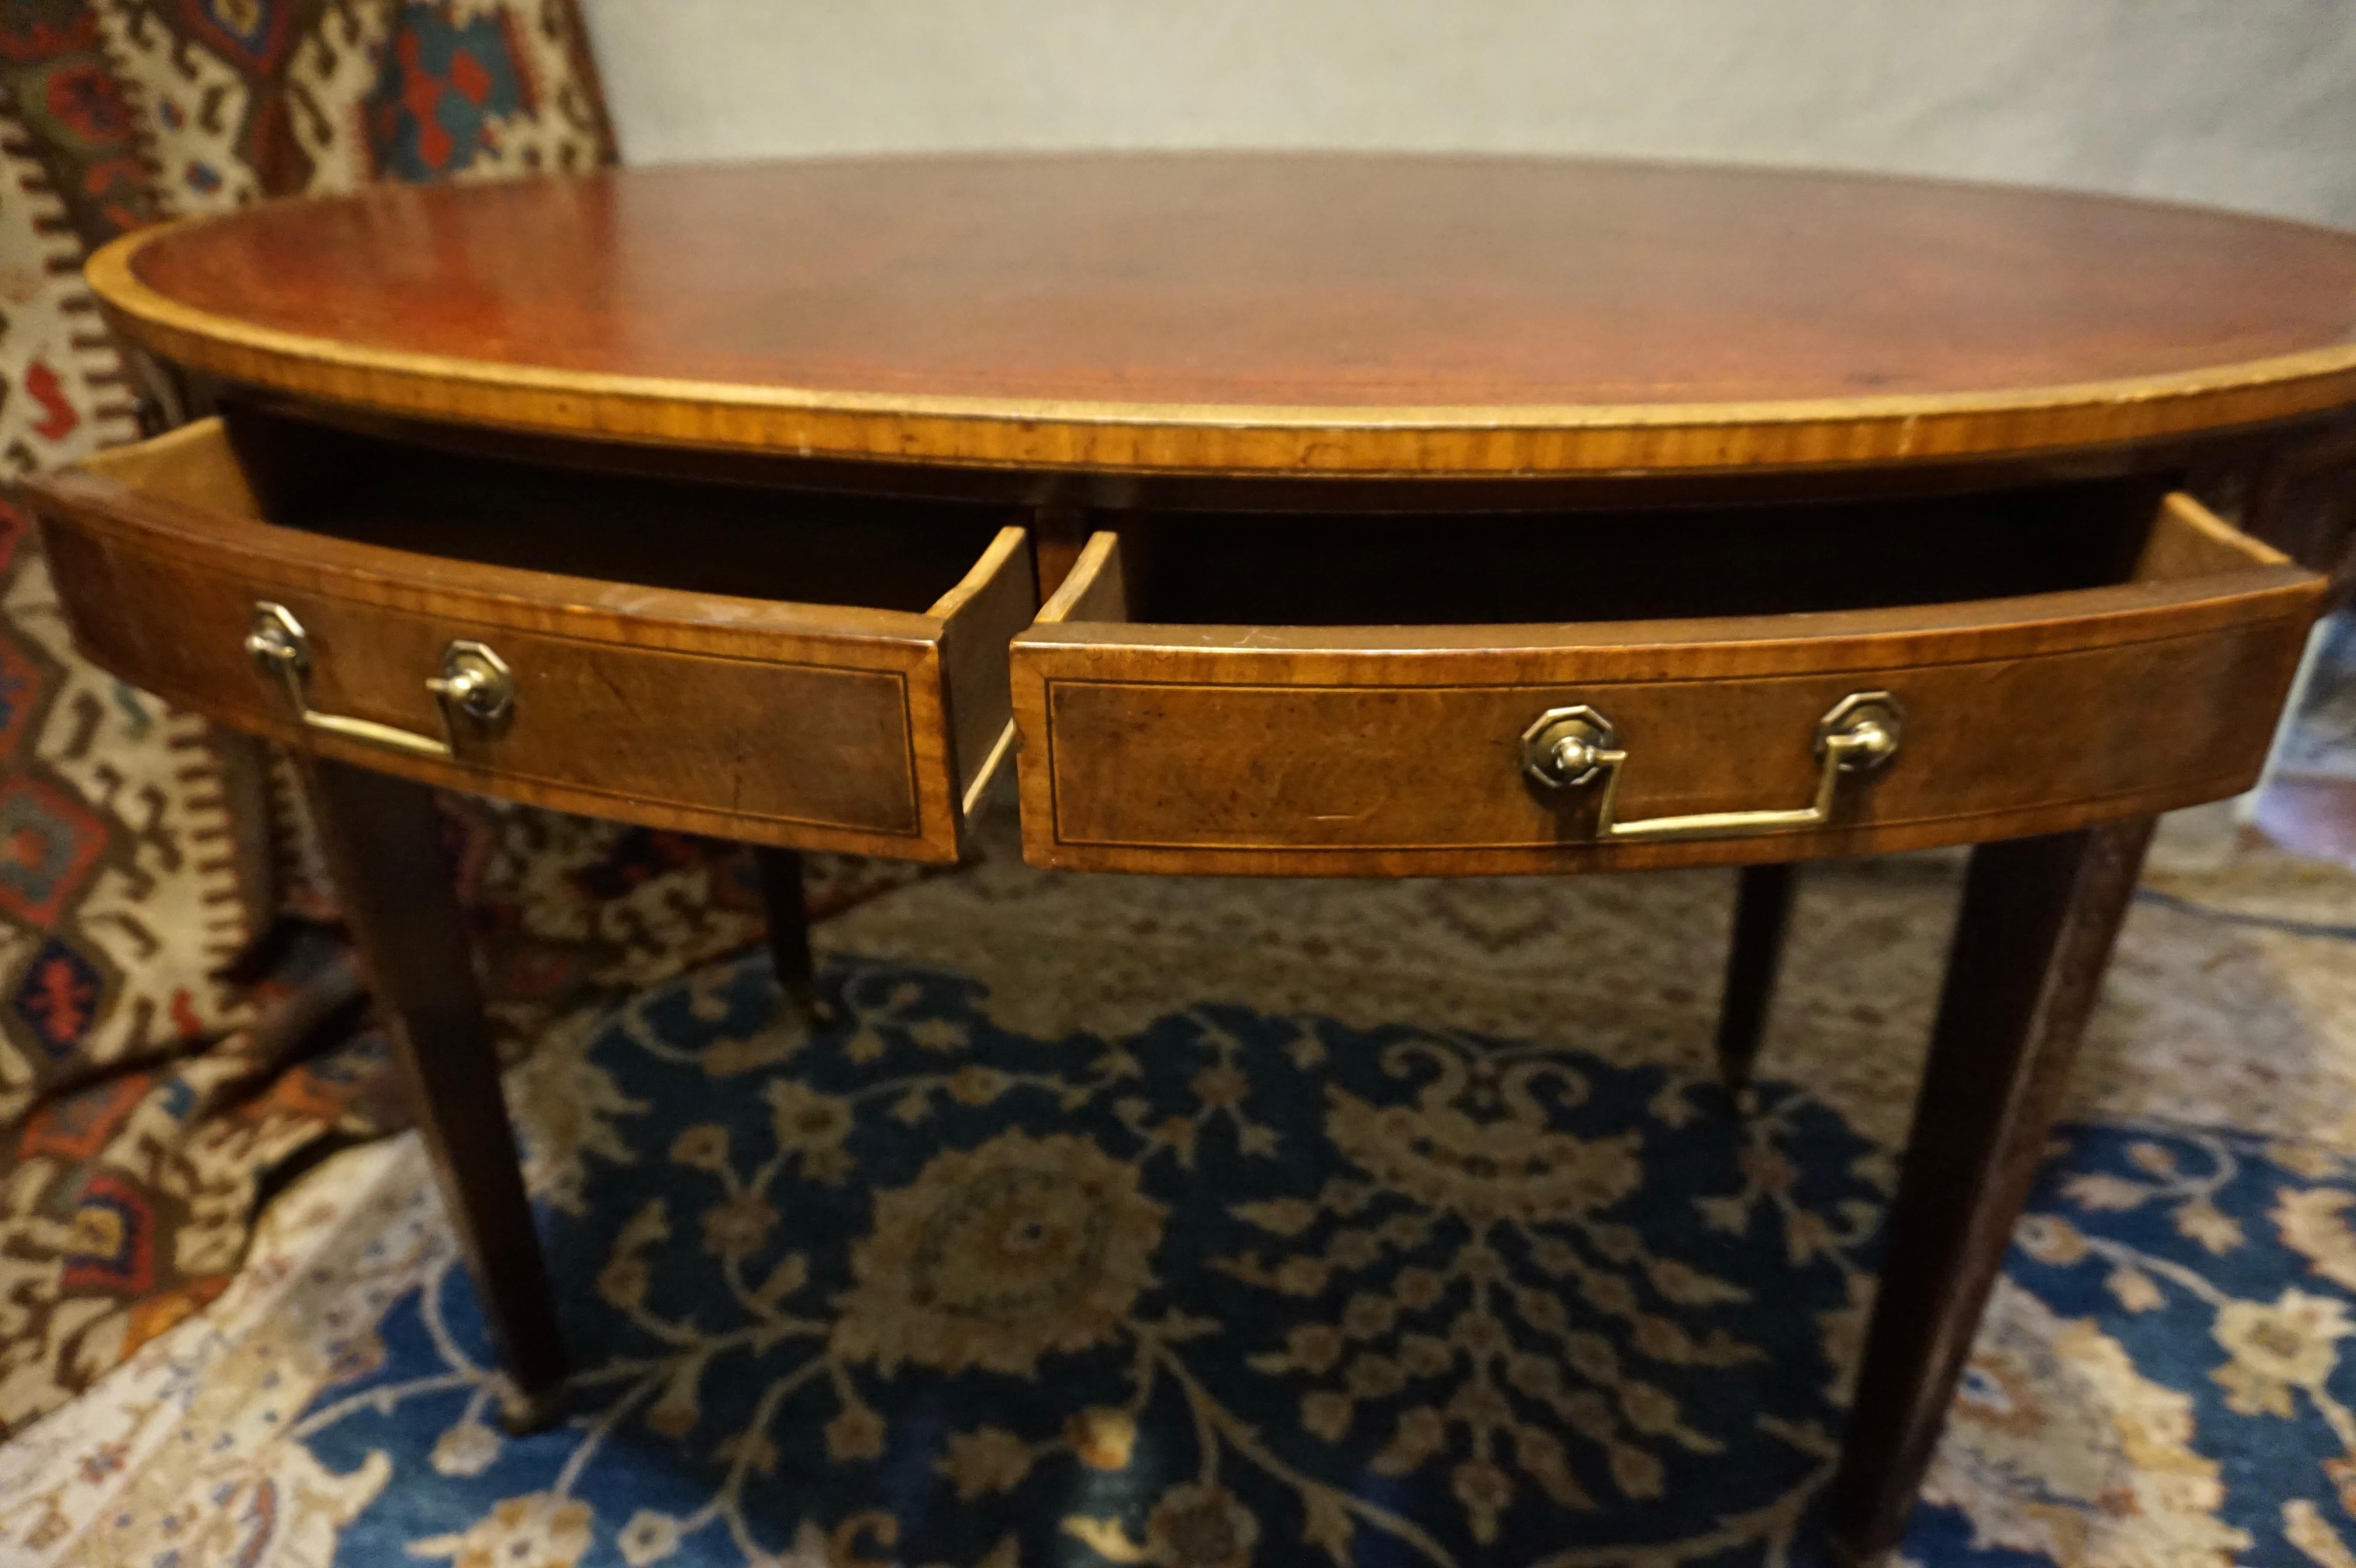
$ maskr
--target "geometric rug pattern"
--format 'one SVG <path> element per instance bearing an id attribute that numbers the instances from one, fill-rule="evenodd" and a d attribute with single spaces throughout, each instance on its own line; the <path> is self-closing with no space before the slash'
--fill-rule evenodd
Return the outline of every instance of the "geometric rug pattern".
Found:
<path id="1" fill-rule="evenodd" d="M 167 379 L 119 352 L 81 276 L 81 259 L 101 242 L 157 219 L 227 210 L 256 197 L 347 190 L 374 179 L 479 178 L 610 163 L 613 147 L 573 0 L 10 0 L 0 7 L 0 1435 L 50 1413 L 147 1339 L 228 1285 L 245 1245 L 255 1191 L 369 1123 L 354 1107 L 388 1099 L 380 1052 L 344 1051 L 330 1071 L 288 1066 L 284 1026 L 303 1006 L 252 976 L 279 944 L 273 919 L 291 899 L 298 817 L 273 812 L 262 752 L 98 669 L 76 653 L 28 516 L 5 488 L 183 417 Z"/>

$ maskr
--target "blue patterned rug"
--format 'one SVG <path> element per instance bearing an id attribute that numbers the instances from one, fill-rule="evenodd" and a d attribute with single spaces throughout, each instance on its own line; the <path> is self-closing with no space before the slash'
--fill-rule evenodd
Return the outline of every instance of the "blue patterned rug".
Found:
<path id="1" fill-rule="evenodd" d="M 849 1021 L 807 1044 L 774 1031 L 767 968 L 751 961 L 650 996 L 588 1038 L 578 1069 L 595 1148 L 547 1223 L 572 1345 L 586 1373 L 569 1424 L 518 1441 L 492 1425 L 488 1354 L 463 1272 L 445 1267 L 346 1345 L 339 1376 L 293 1424 L 327 1472 L 381 1471 L 381 1488 L 342 1532 L 338 1563 L 449 1559 L 466 1568 L 572 1563 L 1013 1564 L 1711 1564 L 1817 1562 L 1811 1503 L 1843 1423 L 1837 1384 L 1859 1333 L 1890 1164 L 1819 1102 L 1772 1083 L 1746 1123 L 1708 1083 L 1498 1040 L 1198 1008 L 1119 1040 L 1021 1038 L 990 1021 L 969 979 L 905 965 L 837 963 L 827 975 Z M 2356 1277 L 2356 1168 L 2320 1150 L 2220 1136 L 2094 1126 L 2072 1130 L 2045 1179 L 1957 1412 L 1957 1435 L 1905 1550 L 1922 1563 L 2345 1562 L 2356 1380 L 2339 1361 Z M 2086 1556 L 2085 1511 L 2109 1516 L 2105 1551 Z"/>
<path id="2" fill-rule="evenodd" d="M 229 1291 L 0 1453 L 0 1563 L 10 1568 L 316 1568 L 390 1563 L 522 1568 L 762 1563 L 769 1568 L 1802 1568 L 1823 1561 L 1814 1509 L 1833 1457 L 1954 899 L 1954 857 L 1812 867 L 1804 881 L 1753 1116 L 1730 1115 L 1708 1055 L 1730 888 L 1723 875 L 1354 882 L 1087 878 L 1034 870 L 999 841 L 977 866 L 864 902 L 819 928 L 842 1024 L 817 1040 L 780 1028 L 764 961 L 717 965 L 547 1030 L 509 1080 L 581 1378 L 565 1424 L 522 1440 L 498 1431 L 489 1349 L 419 1147 L 404 1137 L 338 1156 L 276 1202 Z M 2094 1021 L 2065 1126 L 1994 1297 L 1901 1557 L 1917 1566 L 2059 1563 L 2072 1568 L 2356 1567 L 2356 975 L 2347 934 L 2356 875 L 2179 837 L 2155 860 Z"/>

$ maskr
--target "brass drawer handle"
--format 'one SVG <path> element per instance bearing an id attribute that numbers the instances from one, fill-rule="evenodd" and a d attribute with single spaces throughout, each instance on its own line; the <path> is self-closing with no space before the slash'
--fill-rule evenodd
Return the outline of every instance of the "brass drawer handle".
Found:
<path id="1" fill-rule="evenodd" d="M 1547 710 L 1524 732 L 1520 750 L 1525 772 L 1538 784 L 1558 790 L 1582 786 L 1601 778 L 1604 785 L 1597 818 L 1597 837 L 1607 840 L 1641 841 L 1745 837 L 1829 823 L 1839 779 L 1879 766 L 1896 754 L 1902 738 L 1904 713 L 1897 699 L 1886 691 L 1850 693 L 1818 721 L 1813 746 L 1823 763 L 1812 805 L 1797 809 L 1740 811 L 1621 820 L 1616 817 L 1616 795 L 1627 753 L 1618 748 L 1615 728 L 1594 709 L 1584 705 Z"/>
<path id="2" fill-rule="evenodd" d="M 455 640 L 444 648 L 441 673 L 423 683 L 435 699 L 444 729 L 442 739 L 362 719 L 317 711 L 308 704 L 306 682 L 311 661 L 305 631 L 291 612 L 282 604 L 266 601 L 256 603 L 243 647 L 265 672 L 277 677 L 300 720 L 308 728 L 416 755 L 452 758 L 457 746 L 456 713 L 485 726 L 504 719 L 515 707 L 515 689 L 511 671 L 493 650 L 479 642 Z"/>

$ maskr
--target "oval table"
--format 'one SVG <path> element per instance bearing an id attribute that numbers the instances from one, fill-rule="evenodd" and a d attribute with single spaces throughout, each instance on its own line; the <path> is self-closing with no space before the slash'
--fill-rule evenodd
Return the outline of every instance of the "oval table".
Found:
<path id="1" fill-rule="evenodd" d="M 546 1415 L 566 1367 L 424 786 L 444 786 L 762 845 L 786 993 L 815 1010 L 794 852 L 813 848 L 949 861 L 1012 756 L 1026 855 L 1042 865 L 1122 871 L 1400 875 L 1744 867 L 1720 1046 L 1730 1082 L 1750 1069 L 1797 860 L 1976 844 L 1829 1518 L 1844 1554 L 1872 1559 L 1899 1536 L 2040 1152 L 2156 815 L 2249 786 L 2346 539 L 2356 384 L 2356 238 L 2286 223 L 2089 197 L 1858 176 L 1519 158 L 1164 155 L 853 159 L 629 172 L 268 204 L 118 240 L 89 270 L 110 321 L 148 356 L 156 406 L 209 415 L 35 486 L 50 560 L 80 646 L 122 678 L 300 752 L 333 865 L 526 1419 Z"/>

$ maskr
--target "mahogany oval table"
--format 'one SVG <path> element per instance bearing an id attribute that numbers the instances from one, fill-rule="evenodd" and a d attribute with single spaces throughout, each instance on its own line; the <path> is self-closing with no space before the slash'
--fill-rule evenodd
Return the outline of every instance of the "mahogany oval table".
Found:
<path id="1" fill-rule="evenodd" d="M 155 387 L 216 413 L 35 486 L 52 566 L 80 646 L 120 677 L 307 757 L 317 816 L 523 1409 L 545 1413 L 565 1365 L 423 785 L 443 785 L 763 845 L 787 997 L 814 1008 L 793 852 L 811 847 L 947 861 L 1012 755 L 1026 855 L 1049 866 L 1178 872 L 1388 875 L 1745 866 L 1719 1046 L 1731 1081 L 1747 1072 L 1768 1000 L 1794 861 L 1968 842 L 1975 849 L 1829 1519 L 1848 1556 L 1875 1557 L 1898 1537 L 2029 1181 L 2157 813 L 2248 787 L 2346 537 L 2356 381 L 2356 237 L 2279 222 L 2088 197 L 1877 177 L 1599 162 L 1399 156 L 1114 155 L 850 160 L 671 169 L 278 203 L 127 237 L 89 268 L 110 321 L 160 364 Z"/>

